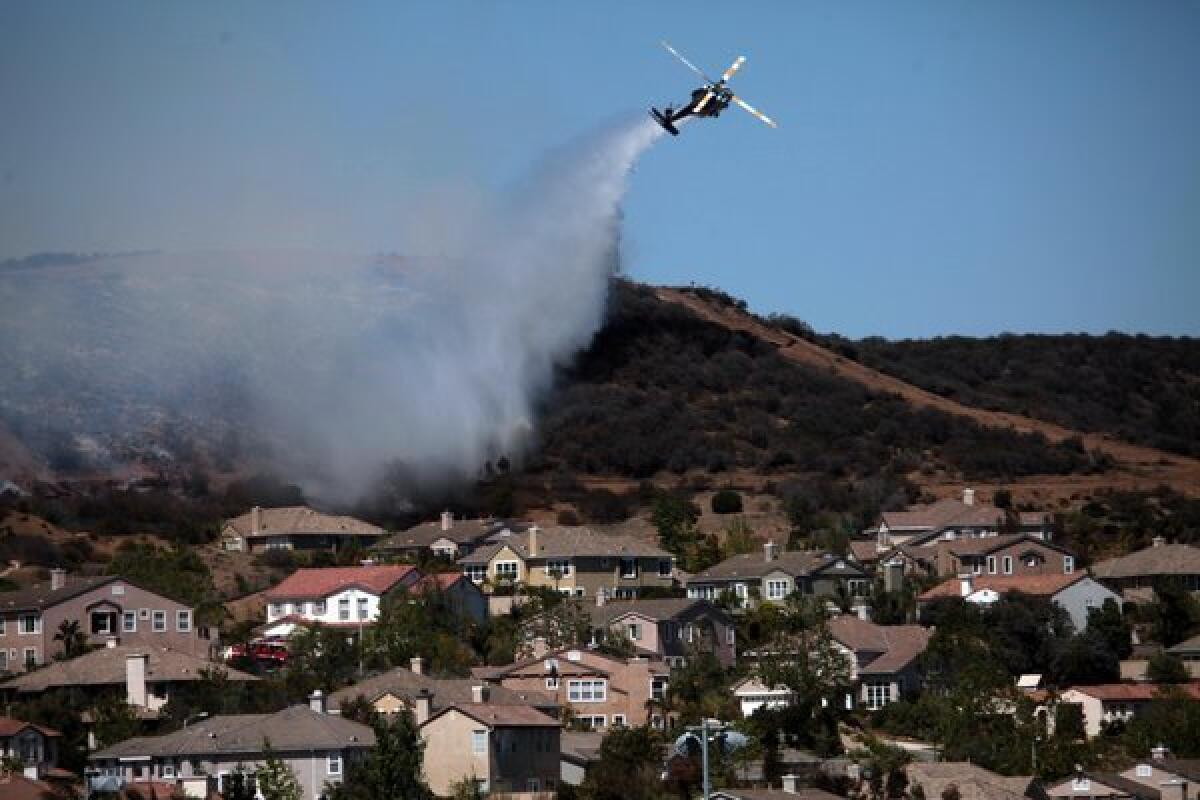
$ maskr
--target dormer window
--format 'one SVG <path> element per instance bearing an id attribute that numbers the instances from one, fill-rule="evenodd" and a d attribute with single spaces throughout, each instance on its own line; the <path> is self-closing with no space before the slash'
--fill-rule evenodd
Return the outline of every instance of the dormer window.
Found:
<path id="1" fill-rule="evenodd" d="M 1085 777 L 1077 777 L 1072 782 L 1072 792 L 1086 792 L 1090 791 L 1090 780 Z"/>
<path id="2" fill-rule="evenodd" d="M 1153 772 L 1152 766 L 1148 764 L 1138 764 L 1136 767 L 1136 773 L 1137 777 L 1151 777 Z"/>

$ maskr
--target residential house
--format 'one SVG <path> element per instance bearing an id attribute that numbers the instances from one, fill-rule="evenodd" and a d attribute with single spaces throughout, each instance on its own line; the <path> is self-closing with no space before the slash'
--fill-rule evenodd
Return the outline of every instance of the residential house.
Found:
<path id="1" fill-rule="evenodd" d="M 706 600 L 691 598 L 657 598 L 626 601 L 606 601 L 601 594 L 596 605 L 587 606 L 591 629 L 596 632 L 617 631 L 627 636 L 638 650 L 664 660 L 669 666 L 683 666 L 691 653 L 698 651 L 713 653 L 724 667 L 732 667 L 736 660 L 736 632 L 732 615 Z"/>
<path id="2" fill-rule="evenodd" d="M 851 678 L 855 685 L 856 703 L 870 710 L 877 710 L 890 703 L 917 692 L 922 684 L 917 660 L 927 647 L 932 631 L 919 625 L 881 626 L 855 615 L 840 615 L 830 620 L 829 628 L 832 638 L 845 652 L 851 664 Z"/>
<path id="3" fill-rule="evenodd" d="M 0 684 L 0 691 L 21 696 L 34 695 L 53 690 L 80 687 L 91 691 L 105 689 L 123 690 L 125 700 L 144 718 L 156 715 L 178 691 L 187 685 L 204 679 L 208 673 L 220 673 L 230 682 L 258 681 L 255 676 L 182 652 L 163 647 L 142 647 L 116 644 L 89 652 L 70 660 L 56 661 L 40 669 L 24 673 Z"/>
<path id="4" fill-rule="evenodd" d="M 1031 776 L 1003 776 L 968 762 L 938 762 L 934 763 L 914 761 L 903 768 L 908 781 L 908 793 L 911 797 L 919 786 L 921 794 L 930 800 L 947 797 L 952 787 L 960 800 L 1047 800 L 1039 781 Z"/>
<path id="5" fill-rule="evenodd" d="M 858 597 L 866 594 L 871 578 L 864 568 L 852 559 L 818 551 L 780 551 L 773 542 L 767 542 L 760 554 L 753 553 L 736 555 L 688 578 L 686 584 L 688 597 L 712 600 L 726 594 L 735 598 L 740 608 L 748 608 L 760 602 L 782 603 L 794 592 L 805 595 Z"/>
<path id="6" fill-rule="evenodd" d="M 254 553 L 270 550 L 320 550 L 335 552 L 350 547 L 367 548 L 381 539 L 387 533 L 381 528 L 353 517 L 325 514 L 304 506 L 265 508 L 255 506 L 248 512 L 225 522 L 220 537 L 223 548 L 230 551 Z"/>
<path id="7" fill-rule="evenodd" d="M 47 663 L 63 652 L 64 642 L 54 640 L 63 623 L 76 623 L 87 645 L 103 645 L 111 639 L 121 644 L 144 647 L 166 647 L 199 657 L 212 655 L 218 643 L 212 630 L 196 625 L 192 608 L 141 587 L 120 576 L 85 577 L 69 575 L 62 569 L 51 570 L 50 580 L 18 591 L 0 593 L 0 672 L 18 672 Z"/>
<path id="8" fill-rule="evenodd" d="M 1163 687 L 1156 684 L 1139 683 L 1133 684 L 1120 683 L 1070 687 L 1058 696 L 1057 703 L 1078 705 L 1083 719 L 1084 732 L 1089 738 L 1100 734 L 1106 726 L 1114 722 L 1127 722 L 1139 715 L 1164 691 L 1179 690 L 1194 698 L 1200 699 L 1200 683 L 1183 684 L 1171 687 Z"/>
<path id="9" fill-rule="evenodd" d="M 481 625 L 488 617 L 488 604 L 487 597 L 477 585 L 460 572 L 438 573 L 422 576 L 413 586 L 411 591 L 417 596 L 432 592 L 440 594 L 451 611 L 461 617 L 465 617 Z"/>
<path id="10" fill-rule="evenodd" d="M 262 634 L 269 637 L 288 637 L 296 627 L 318 623 L 322 625 L 357 629 L 378 619 L 381 600 L 393 592 L 414 587 L 423 576 L 415 567 L 409 565 L 369 566 L 299 569 L 264 594 L 267 605 L 267 622 Z"/>
<path id="11" fill-rule="evenodd" d="M 0 758 L 7 760 L 16 760 L 37 775 L 43 771 L 56 767 L 58 760 L 58 749 L 62 736 L 59 731 L 43 726 L 0 715 Z M 0 793 L 0 797 L 6 796 Z"/>
<path id="12" fill-rule="evenodd" d="M 946 581 L 918 596 L 919 615 L 930 603 L 939 599 L 959 597 L 968 602 L 983 606 L 991 605 L 1003 594 L 1018 593 L 1047 598 L 1066 611 L 1075 629 L 1082 632 L 1087 626 L 1089 611 L 1101 608 L 1106 600 L 1113 600 L 1119 607 L 1123 604 L 1120 597 L 1082 572 L 1067 574 L 1027 575 L 976 575 L 968 573 Z"/>
<path id="13" fill-rule="evenodd" d="M 1200 759 L 1179 759 L 1171 758 L 1165 748 L 1157 747 L 1151 758 L 1140 760 L 1130 767 L 1118 773 L 1122 777 L 1158 791 L 1162 800 L 1196 800 L 1200 793 Z"/>
<path id="14" fill-rule="evenodd" d="M 929 505 L 911 507 L 904 511 L 883 512 L 876 526 L 864 532 L 876 540 L 877 550 L 882 553 L 902 544 L 923 544 L 937 539 L 949 540 L 995 536 L 1004 533 L 1024 533 L 1049 541 L 1052 535 L 1052 515 L 1041 512 L 1008 512 L 993 505 L 979 502 L 973 489 L 965 488 L 960 497 L 948 498 Z"/>
<path id="15" fill-rule="evenodd" d="M 728 788 L 715 790 L 711 794 L 712 800 L 845 800 L 839 796 L 818 788 L 801 785 L 799 775 L 784 775 L 781 779 L 781 789 L 763 788 Z"/>
<path id="16" fill-rule="evenodd" d="M 1183 544 L 1168 544 L 1163 537 L 1155 537 L 1151 546 L 1124 556 L 1100 562 L 1093 566 L 1092 573 L 1097 579 L 1115 590 L 1123 593 L 1133 589 L 1149 589 L 1162 579 L 1178 580 L 1191 591 L 1200 591 L 1200 547 Z"/>
<path id="17" fill-rule="evenodd" d="M 662 660 L 642 656 L 622 657 L 587 649 L 563 648 L 539 657 L 500 667 L 474 668 L 473 675 L 491 684 L 518 691 L 540 691 L 553 695 L 562 706 L 570 708 L 576 720 L 593 730 L 602 730 L 615 725 L 664 727 L 667 720 L 658 705 L 664 698 L 669 681 L 670 669 Z"/>
<path id="18" fill-rule="evenodd" d="M 483 701 L 477 689 L 485 684 L 481 679 L 438 678 L 425 674 L 423 658 L 411 659 L 410 668 L 397 667 L 334 692 L 329 696 L 330 708 L 339 709 L 362 696 L 380 714 L 391 714 L 408 711 L 425 718 L 451 705 Z M 496 685 L 486 687 L 487 702 L 496 705 L 522 705 L 531 707 L 555 717 L 559 716 L 561 707 L 554 693 L 541 690 L 515 690 Z M 423 714 L 417 714 L 420 702 L 427 702 L 428 707 Z"/>
<path id="19" fill-rule="evenodd" d="M 1070 777 L 1046 786 L 1045 791 L 1050 800 L 1166 800 L 1158 789 L 1137 781 L 1132 780 L 1114 772 L 1087 772 L 1080 770 Z"/>
<path id="20" fill-rule="evenodd" d="M 752 674 L 734 684 L 731 691 L 737 701 L 743 717 L 749 718 L 760 708 L 771 710 L 784 708 L 791 703 L 794 695 L 791 690 L 781 686 L 769 686 L 757 675 Z"/>
<path id="21" fill-rule="evenodd" d="M 422 721 L 418 718 L 420 734 L 424 744 L 423 770 L 426 781 L 436 795 L 449 796 L 455 783 L 475 781 L 483 793 L 555 793 L 560 779 L 560 722 L 529 706 L 505 706 L 482 702 L 454 704 L 444 708 Z"/>
<path id="22" fill-rule="evenodd" d="M 350 762 L 363 758 L 376 741 L 371 727 L 325 712 L 324 699 L 318 690 L 306 706 L 294 706 L 272 714 L 219 715 L 200 719 L 176 732 L 160 736 L 130 738 L 89 755 L 92 766 L 98 770 L 95 780 L 109 786 L 114 779 L 123 786 L 151 780 L 172 783 L 186 796 L 203 798 L 224 790 L 228 775 L 240 768 L 252 772 L 264 764 L 266 744 L 294 773 L 301 786 L 304 800 L 319 800 L 326 784 L 340 783 Z"/>
<path id="23" fill-rule="evenodd" d="M 601 590 L 609 597 L 632 598 L 647 589 L 666 589 L 673 585 L 673 564 L 671 555 L 657 546 L 629 536 L 602 534 L 585 527 L 558 527 L 542 529 L 535 525 L 524 532 L 504 536 L 458 560 L 466 576 L 476 583 L 491 587 L 523 585 L 548 588 L 574 596 L 594 598 Z"/>
<path id="24" fill-rule="evenodd" d="M 929 552 L 927 559 L 933 562 L 938 576 L 953 576 L 968 572 L 978 575 L 1058 575 L 1075 573 L 1076 557 L 1068 550 L 1032 534 L 1022 533 L 973 538 L 934 541 L 925 545 L 909 546 L 908 551 Z"/>
<path id="25" fill-rule="evenodd" d="M 560 735 L 560 784 L 581 785 L 586 777 L 587 769 L 600 760 L 600 751 L 604 733 L 590 731 L 579 731 L 563 730 Z"/>
<path id="26" fill-rule="evenodd" d="M 1168 652 L 1180 658 L 1183 662 L 1185 667 L 1193 678 L 1200 678 L 1200 634 L 1190 638 L 1171 647 L 1167 648 Z"/>
<path id="27" fill-rule="evenodd" d="M 457 520 L 451 512 L 445 510 L 438 520 L 425 522 L 390 535 L 376 543 L 372 550 L 383 555 L 417 561 L 425 557 L 442 557 L 452 561 L 470 553 L 504 530 L 512 531 L 515 526 L 502 520 L 486 518 Z"/>

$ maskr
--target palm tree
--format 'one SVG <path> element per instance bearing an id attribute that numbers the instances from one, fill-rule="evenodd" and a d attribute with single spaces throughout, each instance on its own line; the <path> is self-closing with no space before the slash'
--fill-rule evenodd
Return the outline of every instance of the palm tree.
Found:
<path id="1" fill-rule="evenodd" d="M 53 638 L 55 642 L 62 642 L 63 658 L 70 659 L 82 654 L 87 646 L 86 637 L 80 628 L 78 620 L 64 620 L 59 626 Z"/>

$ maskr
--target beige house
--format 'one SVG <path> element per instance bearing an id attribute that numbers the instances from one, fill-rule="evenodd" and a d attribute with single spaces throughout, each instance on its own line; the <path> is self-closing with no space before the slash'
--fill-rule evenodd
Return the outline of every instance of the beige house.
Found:
<path id="1" fill-rule="evenodd" d="M 325 514 L 304 506 L 265 508 L 255 506 L 248 512 L 226 522 L 221 531 L 220 538 L 223 549 L 231 551 L 255 553 L 267 550 L 324 550 L 335 552 L 348 546 L 370 547 L 387 533 L 381 528 L 353 517 Z"/>
<path id="2" fill-rule="evenodd" d="M 556 527 L 544 529 L 532 525 L 527 531 L 504 536 L 458 560 L 466 576 L 476 583 L 491 587 L 520 584 L 549 588 L 574 596 L 593 597 L 602 592 L 608 597 L 633 598 L 646 588 L 668 588 L 672 586 L 673 557 L 661 548 L 627 536 L 601 534 L 585 527 Z"/>
<path id="3" fill-rule="evenodd" d="M 1078 705 L 1082 714 L 1085 734 L 1089 737 L 1099 735 L 1107 725 L 1116 722 L 1128 722 L 1140 714 L 1164 691 L 1179 690 L 1194 698 L 1200 698 L 1200 683 L 1183 684 L 1172 687 L 1161 687 L 1156 684 L 1105 684 L 1073 687 L 1062 692 L 1058 698 L 1058 703 Z"/>
<path id="4" fill-rule="evenodd" d="M 933 630 L 917 625 L 902 625 L 888 626 L 878 625 L 854 615 L 840 615 L 829 621 L 830 635 L 844 652 L 851 665 L 851 680 L 855 683 L 856 704 L 869 710 L 877 710 L 919 690 L 922 681 L 917 661 L 928 645 Z"/>
<path id="5" fill-rule="evenodd" d="M 552 798 L 560 780 L 560 722 L 531 707 L 496 705 L 484 702 L 456 704 L 444 708 L 420 723 L 420 734 L 424 743 L 424 776 L 432 791 L 439 796 L 449 796 L 454 784 L 463 781 L 475 781 L 484 793 L 547 793 Z"/>
<path id="6" fill-rule="evenodd" d="M 866 570 L 851 557 L 843 557 L 821 551 L 781 551 L 774 542 L 766 542 L 762 552 L 735 555 L 689 578 L 686 584 L 688 598 L 715 600 L 723 595 L 732 596 L 740 608 L 749 608 L 762 603 L 783 604 L 791 594 L 831 597 L 842 594 L 852 598 L 865 595 L 871 579 Z"/>
<path id="7" fill-rule="evenodd" d="M 1045 787 L 1046 796 L 1052 800 L 1182 800 L 1182 791 L 1186 786 L 1180 786 L 1175 794 L 1162 794 L 1159 789 L 1138 781 L 1131 780 L 1118 773 L 1110 772 L 1088 772 L 1080 771 L 1070 777 Z"/>
<path id="8" fill-rule="evenodd" d="M 670 668 L 662 660 L 638 656 L 626 658 L 587 649 L 564 648 L 533 659 L 506 666 L 473 669 L 475 676 L 487 682 L 515 691 L 543 692 L 553 695 L 578 723 L 593 730 L 603 730 L 614 725 L 665 727 L 666 717 L 657 705 L 664 698 L 669 682 Z"/>
<path id="9" fill-rule="evenodd" d="M 1124 556 L 1100 562 L 1093 566 L 1092 573 L 1100 581 L 1120 592 L 1140 588 L 1152 588 L 1155 582 L 1164 579 L 1180 580 L 1190 591 L 1200 591 L 1200 547 L 1183 544 L 1169 544 L 1163 537 L 1155 537 L 1151 546 Z"/>
<path id="10" fill-rule="evenodd" d="M 1172 759 L 1164 748 L 1156 748 L 1152 758 L 1139 760 L 1136 764 L 1118 774 L 1123 778 L 1141 784 L 1159 792 L 1162 800 L 1195 800 L 1200 794 L 1200 761 L 1193 759 Z"/>
<path id="11" fill-rule="evenodd" d="M 935 540 L 947 541 L 971 538 L 984 538 L 1006 533 L 1025 533 L 1047 541 L 1051 538 L 1053 526 L 1052 515 L 1042 512 L 1020 512 L 1010 515 L 1004 510 L 977 500 L 974 489 L 964 488 L 960 496 L 944 499 L 930 505 L 909 507 L 906 511 L 884 512 L 875 527 L 863 533 L 876 539 L 877 550 L 881 553 L 904 544 L 922 544 Z"/>

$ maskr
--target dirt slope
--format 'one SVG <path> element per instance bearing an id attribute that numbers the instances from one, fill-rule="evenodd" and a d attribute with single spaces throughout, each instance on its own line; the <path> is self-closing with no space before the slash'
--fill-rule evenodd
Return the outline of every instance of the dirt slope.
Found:
<path id="1" fill-rule="evenodd" d="M 663 287 L 656 290 L 661 299 L 683 305 L 700 317 L 732 329 L 752 334 L 777 346 L 782 355 L 793 361 L 829 371 L 864 385 L 874 391 L 896 394 L 917 407 L 926 407 L 969 418 L 984 426 L 1006 428 L 1028 433 L 1038 432 L 1054 442 L 1077 436 L 1088 449 L 1106 453 L 1117 462 L 1118 468 L 1100 476 L 1036 476 L 1005 484 L 1032 499 L 1048 499 L 1083 495 L 1104 487 L 1151 489 L 1163 484 L 1190 495 L 1200 495 L 1200 460 L 1118 440 L 1104 434 L 1085 433 L 1021 415 L 976 408 L 940 396 L 836 354 L 820 346 L 763 324 L 749 315 L 734 308 L 712 304 L 688 292 Z M 937 494 L 959 491 L 961 482 L 939 483 L 925 479 L 920 481 Z"/>

